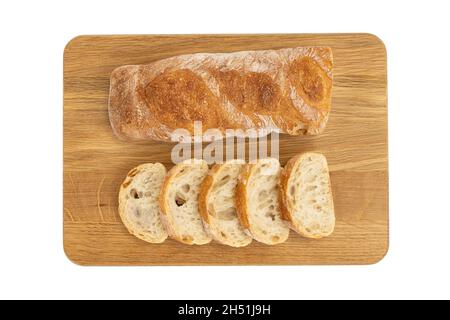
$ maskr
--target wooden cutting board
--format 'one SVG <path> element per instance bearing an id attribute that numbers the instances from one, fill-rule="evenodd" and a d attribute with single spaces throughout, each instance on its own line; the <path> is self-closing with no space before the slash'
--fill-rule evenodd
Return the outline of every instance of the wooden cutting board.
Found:
<path id="1" fill-rule="evenodd" d="M 388 251 L 388 179 L 386 53 L 383 43 L 375 36 L 368 34 L 324 34 L 310 35 L 288 34 L 272 35 L 193 35 L 171 36 L 80 36 L 69 42 L 64 53 L 64 248 L 67 255 L 73 262 L 83 265 L 193 265 L 366 264 L 377 263 Z M 226 52 L 315 45 L 331 46 L 334 57 L 334 83 L 331 115 L 324 134 L 313 137 L 292 137 L 280 135 L 280 160 L 282 164 L 297 153 L 305 151 L 317 151 L 326 154 L 330 166 L 337 222 L 334 234 L 323 240 L 308 240 L 292 232 L 287 242 L 276 246 L 266 246 L 255 241 L 248 247 L 236 249 L 213 243 L 202 246 L 186 246 L 169 239 L 163 244 L 148 244 L 130 235 L 120 221 L 117 208 L 117 197 L 119 186 L 129 169 L 144 162 L 161 162 L 171 168 L 170 153 L 173 144 L 157 142 L 127 143 L 117 140 L 110 129 L 107 110 L 110 72 L 119 65 L 142 64 L 180 54 L 200 52 Z"/>

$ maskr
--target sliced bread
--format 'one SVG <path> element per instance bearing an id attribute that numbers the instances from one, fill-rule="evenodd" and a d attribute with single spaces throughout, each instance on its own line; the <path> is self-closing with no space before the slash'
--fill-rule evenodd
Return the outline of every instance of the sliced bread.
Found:
<path id="1" fill-rule="evenodd" d="M 162 243 L 168 236 L 162 223 L 158 203 L 158 196 L 166 171 L 165 167 L 159 163 L 141 164 L 128 172 L 127 176 L 120 187 L 118 202 L 119 202 L 119 214 L 125 226 L 129 232 L 138 238 L 151 243 Z"/>
<path id="2" fill-rule="evenodd" d="M 291 228 L 300 234 L 305 237 L 318 239 L 329 235 L 333 232 L 335 224 L 335 218 L 329 171 L 326 159 L 324 155 L 317 153 L 303 153 L 289 160 L 282 172 L 280 182 L 281 211 L 283 219 L 289 222 Z"/>
<path id="3" fill-rule="evenodd" d="M 221 164 L 214 165 L 207 176 L 202 183 L 199 200 L 199 207 L 201 216 L 203 220 L 205 229 L 212 238 L 220 243 L 234 247 L 240 247 L 248 245 L 252 242 L 252 238 L 244 229 L 241 225 L 237 216 L 235 201 L 235 189 L 237 184 L 238 176 L 242 168 L 246 163 L 242 160 L 231 160 Z"/>
<path id="4" fill-rule="evenodd" d="M 167 174 L 162 187 L 159 198 L 159 203 L 162 214 L 162 219 L 170 236 L 181 243 L 202 245 L 210 242 L 211 238 L 204 230 L 198 207 L 198 201 L 201 183 L 208 173 L 208 164 L 203 160 L 189 159 L 173 167 Z"/>
<path id="5" fill-rule="evenodd" d="M 236 190 L 236 205 L 239 218 L 241 224 L 252 236 L 256 240 L 263 243 L 271 245 L 278 244 L 286 241 L 289 235 L 289 227 L 281 217 L 279 205 L 279 196 L 278 185 L 281 168 L 278 160 L 273 158 L 259 159 L 255 164 L 249 164 L 245 165 L 238 179 Z"/>

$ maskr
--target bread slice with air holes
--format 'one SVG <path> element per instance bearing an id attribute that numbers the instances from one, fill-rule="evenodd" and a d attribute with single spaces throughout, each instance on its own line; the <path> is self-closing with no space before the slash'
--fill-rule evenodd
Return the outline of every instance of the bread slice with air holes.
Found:
<path id="1" fill-rule="evenodd" d="M 281 168 L 279 161 L 273 158 L 259 159 L 256 163 L 245 165 L 238 179 L 236 190 L 236 205 L 238 214 L 241 224 L 252 236 L 257 241 L 270 245 L 278 244 L 286 241 L 289 235 L 289 227 L 281 217 L 279 205 L 279 194 L 278 187 Z"/>
<path id="2" fill-rule="evenodd" d="M 328 236 L 333 232 L 335 225 L 335 217 L 329 172 L 327 161 L 324 155 L 317 153 L 303 153 L 289 160 L 282 172 L 280 182 L 281 211 L 283 219 L 289 222 L 291 228 L 303 236 L 316 239 Z"/>
<path id="3" fill-rule="evenodd" d="M 201 216 L 203 220 L 205 229 L 212 238 L 222 244 L 234 247 L 242 247 L 252 243 L 252 237 L 247 233 L 241 225 L 237 216 L 235 200 L 235 191 L 239 173 L 245 164 L 244 160 L 235 159 L 227 161 L 222 164 L 217 164 L 213 166 L 204 180 L 201 187 L 199 201 L 199 207 Z"/>
<path id="4" fill-rule="evenodd" d="M 161 209 L 163 222 L 170 236 L 181 243 L 193 245 L 193 244 L 202 245 L 210 242 L 211 238 L 204 230 L 198 207 L 198 201 L 201 183 L 208 173 L 208 165 L 204 160 L 190 159 L 182 162 L 173 167 L 167 174 L 162 187 L 159 198 L 159 204 Z"/>
<path id="5" fill-rule="evenodd" d="M 129 232 L 138 238 L 151 243 L 160 243 L 164 241 L 168 235 L 162 223 L 158 203 L 159 192 L 163 182 L 166 172 L 164 165 L 157 163 L 150 163 L 140 165 L 130 170 L 120 188 L 118 200 L 119 204 L 119 214 L 125 226 Z"/>

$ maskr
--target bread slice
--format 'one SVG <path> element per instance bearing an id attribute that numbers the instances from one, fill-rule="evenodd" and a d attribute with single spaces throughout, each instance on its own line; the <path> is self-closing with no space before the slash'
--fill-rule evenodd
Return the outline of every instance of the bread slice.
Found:
<path id="1" fill-rule="evenodd" d="M 159 163 L 149 163 L 140 165 L 128 172 L 127 176 L 120 188 L 118 201 L 119 203 L 119 214 L 124 224 L 130 233 L 134 235 L 138 238 L 151 243 L 160 243 L 164 241 L 168 235 L 162 223 L 158 203 L 158 196 L 166 171 L 165 167 Z"/>
<path id="2" fill-rule="evenodd" d="M 242 226 L 252 235 L 254 239 L 260 242 L 271 245 L 278 244 L 286 241 L 289 235 L 289 227 L 281 217 L 279 205 L 279 196 L 278 185 L 281 168 L 278 160 L 273 158 L 259 159 L 255 164 L 249 164 L 245 165 L 238 179 L 238 183 L 236 189 L 236 203 L 238 215 Z"/>
<path id="3" fill-rule="evenodd" d="M 288 221 L 292 229 L 305 237 L 318 239 L 329 235 L 333 232 L 335 224 L 335 218 L 329 171 L 326 159 L 324 155 L 317 153 L 304 153 L 289 160 L 282 172 L 280 182 L 281 210 L 283 219 Z"/>
<path id="4" fill-rule="evenodd" d="M 242 168 L 246 163 L 242 160 L 231 160 L 221 164 L 217 164 L 213 166 L 208 175 L 202 183 L 199 200 L 199 207 L 201 216 L 203 220 L 205 229 L 212 238 L 220 243 L 234 247 L 240 247 L 248 245 L 252 242 L 252 237 L 246 233 L 241 225 L 237 216 L 235 201 L 235 190 L 239 174 Z"/>
<path id="5" fill-rule="evenodd" d="M 173 167 L 167 174 L 162 187 L 159 198 L 159 203 L 162 214 L 162 219 L 170 236 L 174 239 L 183 243 L 192 245 L 193 244 L 202 245 L 210 242 L 211 238 L 204 230 L 198 207 L 198 200 L 201 184 L 208 172 L 208 164 L 203 160 L 193 159 L 189 159 Z"/>

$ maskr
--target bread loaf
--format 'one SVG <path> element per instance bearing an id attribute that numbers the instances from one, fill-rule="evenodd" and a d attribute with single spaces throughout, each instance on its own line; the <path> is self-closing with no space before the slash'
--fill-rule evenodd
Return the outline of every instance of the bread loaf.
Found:
<path id="1" fill-rule="evenodd" d="M 152 140 L 171 141 L 174 129 L 185 128 L 192 136 L 194 132 L 194 121 L 201 121 L 203 131 L 214 128 L 223 132 L 227 129 L 259 129 L 259 136 L 267 134 L 274 130 L 292 135 L 313 135 L 322 132 L 326 124 L 330 111 L 332 83 L 332 53 L 329 47 L 299 47 L 276 50 L 248 51 L 229 53 L 200 53 L 177 56 L 153 62 L 146 65 L 129 65 L 116 68 L 111 74 L 109 104 L 109 118 L 114 133 L 122 140 Z"/>

